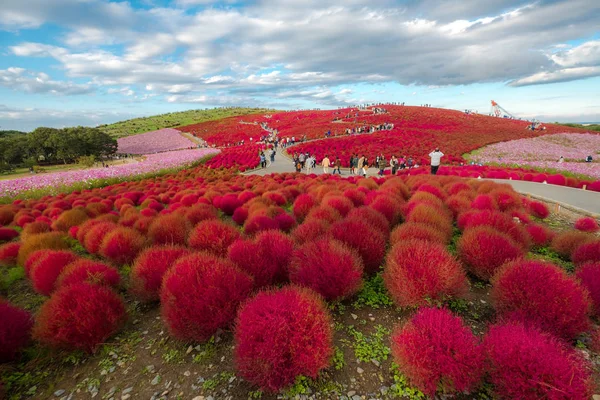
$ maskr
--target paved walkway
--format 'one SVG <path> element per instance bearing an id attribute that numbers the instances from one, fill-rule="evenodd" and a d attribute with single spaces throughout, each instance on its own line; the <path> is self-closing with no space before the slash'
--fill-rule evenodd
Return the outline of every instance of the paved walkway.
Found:
<path id="1" fill-rule="evenodd" d="M 490 179 L 499 183 L 507 183 L 513 186 L 515 190 L 523 194 L 528 194 L 539 199 L 552 202 L 577 211 L 592 215 L 596 217 L 600 217 L 600 192 L 584 191 L 584 190 L 561 186 L 524 181 L 510 180 Z M 282 154 L 281 150 L 278 150 L 274 163 L 269 163 L 267 168 L 250 171 L 245 174 L 250 175 L 260 175 L 262 176 L 274 173 L 279 173 L 296 172 L 293 164 L 288 156 Z M 377 168 L 369 168 L 367 176 L 377 176 Z M 311 171 L 318 175 L 323 173 L 322 167 L 319 166 Z M 349 176 L 349 169 L 342 168 L 342 176 Z"/>

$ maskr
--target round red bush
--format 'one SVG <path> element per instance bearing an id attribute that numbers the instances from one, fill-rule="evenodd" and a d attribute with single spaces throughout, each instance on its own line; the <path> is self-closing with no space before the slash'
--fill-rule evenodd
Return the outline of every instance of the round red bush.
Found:
<path id="1" fill-rule="evenodd" d="M 553 239 L 551 243 L 551 248 L 562 257 L 566 259 L 570 259 L 574 251 L 581 245 L 588 242 L 593 240 L 594 236 L 588 233 L 583 232 L 575 230 L 570 231 L 562 232 L 556 235 Z"/>
<path id="2" fill-rule="evenodd" d="M 495 397 L 508 400 L 516 399 L 531 400 L 546 399 L 585 400 L 591 397 L 592 383 L 588 366 L 584 360 L 566 345 L 550 335 L 543 333 L 532 327 L 526 327 L 520 324 L 512 322 L 507 324 L 495 325 L 490 328 L 483 342 L 484 353 L 486 358 L 486 369 L 490 382 L 493 386 Z"/>
<path id="3" fill-rule="evenodd" d="M 336 223 L 331 226 L 330 231 L 331 236 L 345 244 L 356 251 L 363 261 L 365 272 L 369 274 L 376 273 L 380 268 L 383 263 L 385 255 L 387 240 L 381 233 L 370 225 L 365 223 L 358 219 L 346 219 Z"/>
<path id="4" fill-rule="evenodd" d="M 292 283 L 311 288 L 328 300 L 337 300 L 349 297 L 358 292 L 362 285 L 363 264 L 357 253 L 342 243 L 335 240 L 324 239 L 306 243 L 294 252 L 289 268 L 289 276 Z"/>
<path id="5" fill-rule="evenodd" d="M 520 223 L 516 223 L 512 217 L 506 214 L 497 211 L 489 210 L 483 210 L 463 214 L 459 219 L 459 224 L 463 229 L 472 228 L 479 226 L 488 226 L 493 228 L 500 232 L 504 233 L 511 237 L 515 242 L 521 245 L 523 249 L 528 250 L 531 244 L 531 238 L 525 229 Z"/>
<path id="6" fill-rule="evenodd" d="M 94 285 L 99 285 L 117 288 L 120 282 L 120 276 L 118 272 L 115 268 L 102 263 L 87 259 L 79 259 L 66 266 L 58 278 L 56 285 L 57 289 L 70 285 L 82 283 L 88 283 Z"/>
<path id="7" fill-rule="evenodd" d="M 552 264 L 538 261 L 517 260 L 506 264 L 499 269 L 491 281 L 493 285 L 491 293 L 494 307 L 499 315 L 508 319 L 514 319 L 527 324 L 533 324 L 543 330 L 568 340 L 587 330 L 590 324 L 589 317 L 591 306 L 589 295 L 579 282 L 557 266 Z"/>
<path id="8" fill-rule="evenodd" d="M 587 232 L 594 233 L 599 231 L 600 227 L 595 219 L 590 217 L 584 217 L 579 219 L 578 219 L 575 224 L 575 229 L 585 232 Z"/>
<path id="9" fill-rule="evenodd" d="M 253 287 L 253 280 L 248 274 L 240 270 L 228 261 L 208 253 L 202 252 L 180 258 L 164 276 L 160 296 L 162 317 L 170 332 L 175 337 L 184 341 L 196 341 L 201 342 L 207 340 L 220 328 L 226 328 L 233 322 L 238 305 L 248 297 Z"/>
<path id="10" fill-rule="evenodd" d="M 15 215 L 15 213 L 9 208 L 7 208 L 11 206 L 2 206 L 4 207 L 0 207 L 0 225 L 8 225 L 12 222 Z"/>
<path id="11" fill-rule="evenodd" d="M 600 316 L 600 262 L 596 262 L 594 263 L 587 263 L 582 265 L 576 272 L 576 276 L 580 281 L 583 287 L 588 290 L 593 306 L 593 311 L 596 316 Z"/>
<path id="12" fill-rule="evenodd" d="M 320 239 L 324 237 L 328 234 L 329 225 L 324 221 L 313 219 L 304 222 L 293 230 L 291 234 L 292 238 L 300 245 L 305 243 L 309 241 Z"/>
<path id="13" fill-rule="evenodd" d="M 331 207 L 337 210 L 344 218 L 354 207 L 353 202 L 349 199 L 343 196 L 329 196 L 322 200 L 321 204 L 326 207 Z"/>
<path id="14" fill-rule="evenodd" d="M 232 218 L 233 221 L 240 226 L 243 225 L 248 217 L 248 211 L 247 209 L 243 207 L 238 207 L 234 212 Z"/>
<path id="15" fill-rule="evenodd" d="M 459 257 L 466 267 L 468 271 L 483 280 L 489 280 L 501 265 L 510 260 L 522 257 L 525 251 L 507 235 L 487 226 L 480 226 L 465 230 L 457 243 L 457 248 Z"/>
<path id="16" fill-rule="evenodd" d="M 99 251 L 105 236 L 110 232 L 117 228 L 116 224 L 112 222 L 101 222 L 92 226 L 89 231 L 83 231 L 83 241 L 80 241 L 88 253 L 93 254 L 97 254 Z"/>
<path id="17" fill-rule="evenodd" d="M 433 398 L 438 391 L 445 394 L 453 394 L 469 392 L 475 389 L 482 378 L 484 357 L 478 340 L 460 318 L 452 315 L 447 309 L 423 308 L 404 326 L 396 328 L 391 338 L 392 354 L 401 372 L 407 377 L 411 384 L 427 395 Z"/>
<path id="18" fill-rule="evenodd" d="M 468 290 L 468 285 L 466 275 L 460 264 L 452 256 L 443 245 L 419 240 L 401 241 L 393 247 L 388 254 L 383 275 L 384 283 L 392 298 L 398 306 L 403 307 L 423 306 L 430 304 L 430 301 L 444 301 L 450 298 L 464 296 Z"/>
<path id="19" fill-rule="evenodd" d="M 38 253 L 31 255 L 37 259 L 29 262 L 30 266 L 29 274 L 34 290 L 42 295 L 49 296 L 56 288 L 57 279 L 67 265 L 77 260 L 78 256 L 73 252 L 65 250 L 43 250 Z"/>
<path id="20" fill-rule="evenodd" d="M 264 248 L 254 241 L 249 239 L 237 239 L 229 248 L 229 252 L 228 257 L 230 261 L 242 270 L 251 275 L 254 279 L 254 283 L 257 288 L 274 284 L 277 278 L 283 275 L 285 271 L 281 271 L 278 265 L 267 259 L 268 248 Z"/>
<path id="21" fill-rule="evenodd" d="M 86 221 L 89 217 L 83 208 L 75 208 L 61 213 L 57 220 L 53 224 L 53 229 L 60 231 L 67 232 L 71 227 L 79 225 Z"/>
<path id="22" fill-rule="evenodd" d="M 530 236 L 534 246 L 539 247 L 543 247 L 547 246 L 551 242 L 555 235 L 555 233 L 541 224 L 532 223 L 525 226 L 526 230 Z"/>
<path id="23" fill-rule="evenodd" d="M 0 242 L 5 241 L 9 241 L 19 236 L 19 232 L 12 228 L 0 227 Z"/>
<path id="24" fill-rule="evenodd" d="M 192 226 L 194 226 L 200 222 L 205 220 L 214 219 L 218 219 L 218 213 L 215 207 L 211 205 L 203 204 L 197 204 L 185 212 L 185 218 L 189 221 Z"/>
<path id="25" fill-rule="evenodd" d="M 389 237 L 390 231 L 390 226 L 388 220 L 380 213 L 372 208 L 367 206 L 363 206 L 351 210 L 347 217 L 349 219 L 359 219 L 364 222 L 372 226 L 382 233 L 385 237 Z"/>
<path id="26" fill-rule="evenodd" d="M 21 240 L 26 240 L 27 236 L 50 232 L 51 228 L 49 224 L 45 222 L 40 221 L 36 221 L 29 224 L 25 227 L 21 233 Z"/>
<path id="27" fill-rule="evenodd" d="M 235 326 L 235 361 L 238 372 L 244 379 L 266 391 L 276 392 L 292 384 L 299 375 L 315 379 L 319 372 L 328 366 L 333 355 L 333 343 L 332 320 L 322 299 L 309 289 L 294 287 L 286 287 L 278 290 L 261 292 L 241 307 Z"/>
<path id="28" fill-rule="evenodd" d="M 572 261 L 577 265 L 581 265 L 588 262 L 600 262 L 600 240 L 595 240 L 582 244 L 576 248 L 572 255 Z"/>
<path id="29" fill-rule="evenodd" d="M 143 301 L 154 301 L 159 299 L 160 289 L 164 275 L 173 265 L 178 259 L 191 253 L 187 248 L 176 246 L 157 246 L 144 250 L 136 259 L 131 270 L 130 281 L 130 291 L 139 299 Z"/>
<path id="30" fill-rule="evenodd" d="M 189 246 L 197 250 L 203 250 L 224 258 L 227 255 L 228 247 L 236 240 L 240 237 L 240 233 L 236 227 L 218 220 L 211 220 L 201 221 L 191 232 L 188 241 Z"/>
<path id="31" fill-rule="evenodd" d="M 17 242 L 12 243 L 7 243 L 0 246 L 0 266 L 12 266 L 16 265 L 17 258 L 21 244 Z"/>
<path id="32" fill-rule="evenodd" d="M 31 331 L 33 324 L 33 316 L 28 312 L 0 299 L 0 321 L 3 321 L 0 325 L 0 363 L 9 362 L 17 359 L 20 353 L 31 341 Z"/>
<path id="33" fill-rule="evenodd" d="M 447 242 L 447 237 L 433 226 L 429 224 L 408 222 L 400 225 L 392 231 L 390 239 L 390 245 L 392 246 L 400 242 L 413 239 L 414 240 L 422 240 L 430 242 L 443 244 Z"/>
<path id="34" fill-rule="evenodd" d="M 255 241 L 265 254 L 264 256 L 268 263 L 275 265 L 279 273 L 275 275 L 275 282 L 282 282 L 287 280 L 287 272 L 294 248 L 294 242 L 292 238 L 283 232 L 274 230 L 270 230 L 259 233 L 255 238 Z"/>
<path id="35" fill-rule="evenodd" d="M 480 194 L 473 200 L 471 204 L 471 208 L 481 210 L 497 210 L 497 205 L 493 197 L 487 194 Z"/>
<path id="36" fill-rule="evenodd" d="M 550 214 L 550 212 L 548 208 L 544 203 L 537 201 L 533 201 L 529 203 L 529 210 L 532 215 L 538 218 L 544 219 L 548 217 Z"/>
<path id="37" fill-rule="evenodd" d="M 259 232 L 269 230 L 275 230 L 280 228 L 279 222 L 273 218 L 266 215 L 250 215 L 244 224 L 244 230 L 245 234 L 249 235 L 253 235 Z"/>
<path id="38" fill-rule="evenodd" d="M 166 215 L 160 215 L 153 220 L 148 229 L 148 236 L 154 245 L 184 245 L 186 241 L 189 229 L 189 223 L 182 214 L 168 214 Z"/>
<path id="39" fill-rule="evenodd" d="M 125 227 L 118 227 L 106 234 L 102 242 L 99 252 L 102 256 L 117 264 L 128 264 L 133 261 L 146 244 L 146 240 L 139 232 L 134 229 Z"/>
<path id="40" fill-rule="evenodd" d="M 126 312 L 122 299 L 109 288 L 85 283 L 79 283 L 61 288 L 42 306 L 37 316 L 33 332 L 34 338 L 47 345 L 71 350 L 77 349 L 89 352 L 93 352 L 110 337 L 117 332 L 126 319 Z"/>
<path id="41" fill-rule="evenodd" d="M 312 208 L 315 207 L 316 203 L 314 199 L 311 195 L 307 194 L 302 194 L 296 198 L 294 202 L 292 207 L 292 211 L 294 215 L 299 221 L 303 221 L 306 217 Z"/>

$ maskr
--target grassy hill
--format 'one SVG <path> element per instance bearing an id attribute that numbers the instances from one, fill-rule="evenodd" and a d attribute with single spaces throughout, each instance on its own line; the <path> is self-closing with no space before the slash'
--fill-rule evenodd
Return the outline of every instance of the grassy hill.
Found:
<path id="1" fill-rule="evenodd" d="M 600 132 L 600 124 L 582 125 L 583 124 L 571 123 L 557 123 L 557 125 L 559 125 L 571 127 L 578 128 L 590 131 L 596 131 Z"/>
<path id="2" fill-rule="evenodd" d="M 155 116 L 138 118 L 119 122 L 112 124 L 99 126 L 98 128 L 116 138 L 128 136 L 164 128 L 172 128 L 183 125 L 187 125 L 220 119 L 228 117 L 268 112 L 274 111 L 272 110 L 257 108 L 213 108 L 215 109 L 197 110 L 192 110 L 180 112 L 169 113 Z"/>

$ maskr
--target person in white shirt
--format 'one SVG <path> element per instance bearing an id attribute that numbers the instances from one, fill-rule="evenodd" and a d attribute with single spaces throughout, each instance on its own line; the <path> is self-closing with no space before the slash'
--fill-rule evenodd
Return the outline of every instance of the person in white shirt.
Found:
<path id="1" fill-rule="evenodd" d="M 431 173 L 432 175 L 436 175 L 440 165 L 441 159 L 444 155 L 439 149 L 440 148 L 436 148 L 434 151 L 429 154 L 429 156 L 431 159 Z"/>

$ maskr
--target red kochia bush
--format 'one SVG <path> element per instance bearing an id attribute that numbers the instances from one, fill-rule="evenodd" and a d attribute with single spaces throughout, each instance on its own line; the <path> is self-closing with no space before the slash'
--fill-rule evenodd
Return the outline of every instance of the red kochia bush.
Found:
<path id="1" fill-rule="evenodd" d="M 398 226 L 392 233 L 390 239 L 390 243 L 392 246 L 402 241 L 413 239 L 445 244 L 448 241 L 445 235 L 434 227 L 434 226 L 423 223 L 418 223 L 408 222 Z"/>
<path id="2" fill-rule="evenodd" d="M 550 214 L 550 213 L 547 206 L 543 203 L 538 201 L 533 201 L 529 203 L 529 210 L 532 215 L 539 218 L 543 219 L 547 218 Z"/>
<path id="3" fill-rule="evenodd" d="M 0 363 L 9 362 L 15 360 L 23 348 L 28 345 L 31 340 L 31 329 L 33 325 L 33 316 L 28 312 L 12 305 L 10 303 L 0 300 L 0 327 Z"/>
<path id="4" fill-rule="evenodd" d="M 53 224 L 53 228 L 60 231 L 67 232 L 72 226 L 76 226 L 81 224 L 89 218 L 84 209 L 82 208 L 77 208 L 62 212 L 57 220 Z"/>
<path id="5" fill-rule="evenodd" d="M 70 251 L 64 250 L 60 251 L 50 250 L 44 250 L 31 256 L 36 258 L 29 272 L 30 277 L 35 291 L 43 295 L 49 296 L 54 291 L 56 282 L 61 273 L 67 265 L 77 260 L 78 256 Z"/>
<path id="6" fill-rule="evenodd" d="M 235 226 L 227 224 L 219 220 L 214 220 L 210 220 L 202 221 L 194 228 L 190 234 L 188 241 L 189 246 L 197 250 L 202 250 L 207 251 L 221 257 L 225 257 L 229 246 L 241 236 Z"/>
<path id="7" fill-rule="evenodd" d="M 58 278 L 56 285 L 57 289 L 65 286 L 82 283 L 87 283 L 95 285 L 102 285 L 116 288 L 119 284 L 120 280 L 120 276 L 118 272 L 115 268 L 102 263 L 86 259 L 80 259 L 66 266 Z"/>
<path id="8" fill-rule="evenodd" d="M 38 313 L 33 333 L 34 338 L 45 344 L 55 347 L 65 348 L 70 350 L 77 349 L 92 352 L 117 331 L 126 319 L 126 313 L 122 299 L 109 288 L 85 283 L 79 283 L 61 288 L 44 304 Z"/>
<path id="9" fill-rule="evenodd" d="M 385 285 L 396 304 L 401 307 L 423 306 L 428 304 L 432 300 L 438 300 L 443 301 L 450 297 L 460 297 L 465 295 L 468 290 L 466 275 L 460 264 L 456 261 L 443 245 L 419 240 L 410 240 L 397 243 L 388 253 L 383 276 Z"/>
<path id="10" fill-rule="evenodd" d="M 311 288 L 328 300 L 339 300 L 350 296 L 358 292 L 362 285 L 363 264 L 357 253 L 342 243 L 335 240 L 324 239 L 306 243 L 295 251 L 290 264 L 290 279 L 293 283 Z"/>
<path id="11" fill-rule="evenodd" d="M 205 252 L 201 252 L 180 258 L 164 276 L 160 295 L 162 317 L 170 332 L 175 337 L 184 341 L 204 341 L 208 339 L 220 328 L 224 328 L 231 324 L 240 302 L 246 299 L 253 287 L 253 280 L 248 274 L 240 270 L 228 261 Z"/>
<path id="12" fill-rule="evenodd" d="M 483 342 L 484 353 L 486 358 L 486 368 L 490 381 L 493 385 L 496 398 L 510 400 L 514 399 L 533 400 L 543 399 L 586 400 L 591 398 L 592 383 L 588 366 L 584 360 L 566 345 L 550 335 L 543 333 L 532 327 L 526 327 L 517 323 L 508 323 L 491 327 Z"/>
<path id="13" fill-rule="evenodd" d="M 7 243 L 3 245 L 0 245 L 0 266 L 15 266 L 18 254 L 21 244 L 17 242 L 13 243 Z"/>
<path id="14" fill-rule="evenodd" d="M 527 324 L 533 324 L 545 331 L 568 340 L 589 329 L 590 299 L 588 293 L 577 280 L 570 276 L 557 266 L 546 262 L 518 260 L 504 265 L 492 279 L 493 288 L 491 292 L 494 306 L 500 316 L 521 321 Z"/>
<path id="15" fill-rule="evenodd" d="M 183 215 L 177 214 L 170 214 L 166 215 L 161 215 L 154 219 L 150 225 L 148 231 L 148 236 L 154 245 L 166 245 L 170 244 L 177 245 L 184 245 L 187 238 L 189 228 L 189 224 Z"/>
<path id="16" fill-rule="evenodd" d="M 485 226 L 466 229 L 457 244 L 458 253 L 459 257 L 469 271 L 481 279 L 485 280 L 489 280 L 498 268 L 507 261 L 524 256 L 524 250 L 508 236 L 489 227 Z"/>
<path id="17" fill-rule="evenodd" d="M 95 254 L 99 252 L 101 246 L 105 236 L 110 232 L 117 228 L 116 224 L 112 222 L 100 222 L 93 225 L 87 233 L 84 231 L 78 236 L 83 237 L 83 241 L 80 241 L 87 251 L 91 254 Z"/>
<path id="18" fill-rule="evenodd" d="M 370 225 L 363 222 L 359 219 L 345 219 L 332 225 L 330 232 L 331 236 L 357 251 L 363 262 L 365 271 L 369 274 L 376 273 L 379 269 L 383 262 L 385 255 L 387 239 L 384 235 Z"/>
<path id="19" fill-rule="evenodd" d="M 140 233 L 134 229 L 125 227 L 118 227 L 106 234 L 103 240 L 99 251 L 102 256 L 118 264 L 126 264 L 131 263 L 143 248 L 146 242 L 145 238 Z"/>
<path id="20" fill-rule="evenodd" d="M 530 236 L 534 246 L 539 247 L 547 246 L 555 236 L 555 233 L 541 224 L 530 223 L 525 228 Z"/>
<path id="21" fill-rule="evenodd" d="M 130 290 L 135 296 L 143 301 L 153 301 L 159 299 L 160 289 L 162 281 L 164 275 L 178 259 L 191 253 L 187 248 L 175 246 L 156 246 L 145 250 L 137 257 L 132 268 L 130 278 Z"/>
<path id="22" fill-rule="evenodd" d="M 294 243 L 292 239 L 284 233 L 279 231 L 272 230 L 262 232 L 253 240 L 238 240 L 231 245 L 229 249 L 229 259 L 241 269 L 247 272 L 254 277 L 254 282 L 256 287 L 267 286 L 275 283 L 284 282 L 287 278 L 287 270 L 292 254 L 294 247 Z"/>
<path id="23" fill-rule="evenodd" d="M 392 352 L 395 361 L 398 365 L 401 372 L 409 379 L 410 383 L 427 395 L 433 397 L 438 390 L 443 393 L 448 394 L 468 392 L 476 388 L 483 374 L 483 353 L 477 339 L 459 317 L 454 316 L 447 309 L 423 308 L 404 326 L 396 328 L 391 338 Z"/>
<path id="24" fill-rule="evenodd" d="M 288 286 L 278 290 L 261 292 L 241 307 L 235 326 L 235 361 L 238 372 L 244 379 L 266 391 L 276 392 L 294 383 L 295 379 L 301 375 L 315 379 L 319 372 L 329 365 L 333 352 L 333 343 L 332 320 L 322 299 L 309 289 Z"/>
<path id="25" fill-rule="evenodd" d="M 572 255 L 572 261 L 577 265 L 581 265 L 588 262 L 600 262 L 600 240 L 594 240 L 581 245 L 576 248 Z"/>
<path id="26" fill-rule="evenodd" d="M 600 229 L 600 228 L 597 222 L 594 218 L 588 217 L 585 217 L 578 219 L 575 224 L 575 229 L 586 232 L 594 233 L 599 231 Z"/>
<path id="27" fill-rule="evenodd" d="M 294 229 L 291 234 L 292 238 L 299 244 L 303 244 L 306 242 L 323 238 L 327 234 L 329 227 L 328 223 L 324 221 L 313 219 L 304 222 Z"/>
<path id="28" fill-rule="evenodd" d="M 577 248 L 583 244 L 593 240 L 594 236 L 588 233 L 583 232 L 575 230 L 570 231 L 562 232 L 556 235 L 553 239 L 551 243 L 551 248 L 562 257 L 567 259 L 571 259 L 572 254 Z"/>
<path id="29" fill-rule="evenodd" d="M 0 227 L 0 242 L 5 241 L 9 241 L 19 236 L 19 232 L 14 229 L 10 228 Z"/>
<path id="30" fill-rule="evenodd" d="M 600 316 L 600 262 L 593 263 L 587 263 L 582 265 L 576 272 L 576 276 L 580 281 L 583 287 L 584 287 L 588 290 L 593 306 L 593 311 L 596 316 Z"/>
<path id="31" fill-rule="evenodd" d="M 253 235 L 259 232 L 269 230 L 279 229 L 280 227 L 279 223 L 277 220 L 266 215 L 252 215 L 244 222 L 244 232 L 248 235 Z"/>

